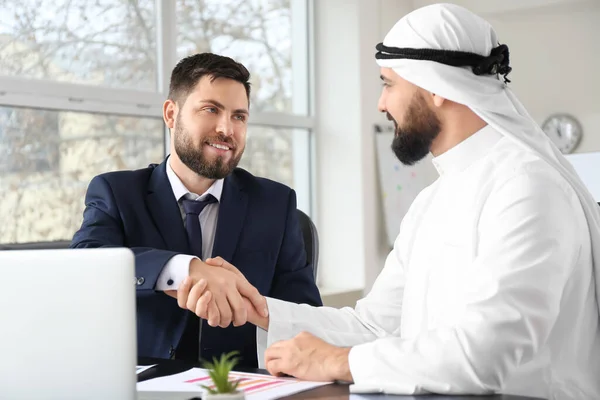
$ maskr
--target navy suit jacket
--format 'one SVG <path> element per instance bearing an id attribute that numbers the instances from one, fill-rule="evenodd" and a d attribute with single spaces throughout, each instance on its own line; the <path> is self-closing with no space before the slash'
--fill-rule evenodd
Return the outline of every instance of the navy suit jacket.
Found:
<path id="1" fill-rule="evenodd" d="M 159 275 L 169 259 L 178 254 L 190 254 L 186 233 L 178 205 L 167 177 L 166 160 L 159 165 L 153 164 L 146 169 L 105 173 L 92 179 L 87 190 L 82 227 L 75 233 L 71 248 L 128 247 L 134 252 L 137 283 L 137 322 L 138 356 L 169 358 L 179 342 L 191 312 L 178 307 L 176 299 L 154 289 Z M 212 256 L 220 256 L 237 267 L 261 294 L 278 299 L 317 306 L 322 304 L 313 276 L 312 266 L 307 261 L 302 234 L 297 216 L 295 192 L 286 186 L 263 178 L 255 177 L 243 169 L 237 168 L 224 180 Z M 248 323 L 242 327 L 212 328 L 205 322 L 202 328 L 200 344 L 202 358 L 208 360 L 225 352 L 238 350 L 242 358 L 239 366 L 257 367 L 256 328 Z"/>

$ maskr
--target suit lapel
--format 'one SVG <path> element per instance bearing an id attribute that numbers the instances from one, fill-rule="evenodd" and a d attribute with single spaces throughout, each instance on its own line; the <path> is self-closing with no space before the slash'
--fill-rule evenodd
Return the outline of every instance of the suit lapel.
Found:
<path id="1" fill-rule="evenodd" d="M 231 174 L 225 179 L 220 204 L 216 231 L 212 254 L 213 258 L 219 256 L 228 261 L 231 262 L 234 253 L 242 230 L 245 218 L 247 206 L 247 195 L 242 189 L 234 174 Z"/>
<path id="2" fill-rule="evenodd" d="M 169 250 L 185 253 L 190 252 L 184 227 L 180 209 L 176 200 L 171 186 L 166 173 L 166 165 L 168 158 L 159 165 L 155 167 L 150 178 L 148 189 L 147 204 L 153 219 L 161 235 Z"/>

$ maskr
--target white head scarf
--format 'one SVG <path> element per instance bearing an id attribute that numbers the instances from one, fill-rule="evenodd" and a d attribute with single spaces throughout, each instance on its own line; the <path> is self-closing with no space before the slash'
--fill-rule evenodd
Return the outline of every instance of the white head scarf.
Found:
<path id="1" fill-rule="evenodd" d="M 391 68 L 402 78 L 426 90 L 447 99 L 467 106 L 481 118 L 498 131 L 539 156 L 561 173 L 577 193 L 586 216 L 591 238 L 597 301 L 600 308 L 600 208 L 571 165 L 553 144 L 527 112 L 522 104 L 504 82 L 496 75 L 475 75 L 470 67 L 455 67 L 432 61 L 408 59 L 377 59 L 378 66 Z M 421 49 L 453 50 L 488 56 L 499 43 L 495 32 L 488 22 L 462 7 L 451 4 L 436 4 L 415 10 L 398 21 L 384 38 L 383 45 L 387 47 Z"/>

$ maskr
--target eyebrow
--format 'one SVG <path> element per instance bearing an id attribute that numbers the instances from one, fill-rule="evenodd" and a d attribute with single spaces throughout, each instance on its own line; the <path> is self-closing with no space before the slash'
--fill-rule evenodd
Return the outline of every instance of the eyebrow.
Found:
<path id="1" fill-rule="evenodd" d="M 382 75 L 380 75 L 380 79 L 384 81 L 390 82 L 392 81 L 388 78 Z"/>
<path id="2" fill-rule="evenodd" d="M 222 110 L 225 110 L 225 106 L 219 102 L 215 100 L 210 99 L 206 99 L 204 100 L 200 100 L 200 103 L 209 103 Z M 247 109 L 238 109 L 234 110 L 235 115 L 236 114 L 244 114 L 248 115 L 249 113 Z"/>

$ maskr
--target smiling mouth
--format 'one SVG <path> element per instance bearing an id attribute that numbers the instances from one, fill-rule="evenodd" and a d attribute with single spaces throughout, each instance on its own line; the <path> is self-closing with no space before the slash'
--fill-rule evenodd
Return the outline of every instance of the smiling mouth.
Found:
<path id="1" fill-rule="evenodd" d="M 231 147 L 227 145 L 223 144 L 213 143 L 208 143 L 209 146 L 222 150 L 231 150 Z"/>

